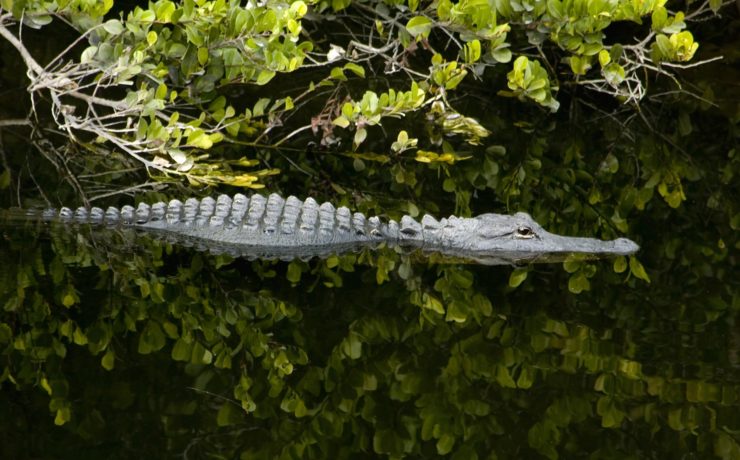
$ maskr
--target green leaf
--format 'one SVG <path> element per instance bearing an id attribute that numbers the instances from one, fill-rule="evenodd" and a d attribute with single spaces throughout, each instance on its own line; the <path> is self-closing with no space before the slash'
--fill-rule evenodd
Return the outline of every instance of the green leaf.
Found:
<path id="1" fill-rule="evenodd" d="M 582 292 L 590 289 L 590 283 L 587 277 L 581 272 L 577 274 L 573 274 L 569 279 L 568 286 L 569 291 L 575 294 L 578 294 Z"/>
<path id="2" fill-rule="evenodd" d="M 294 2 L 290 6 L 290 12 L 297 17 L 304 17 L 308 10 L 307 4 L 300 0 L 299 0 Z"/>
<path id="3" fill-rule="evenodd" d="M 516 383 L 517 388 L 524 389 L 529 389 L 533 385 L 534 379 L 534 370 L 528 366 L 524 366 L 521 370 L 518 378 Z"/>
<path id="4" fill-rule="evenodd" d="M 367 135 L 367 130 L 364 128 L 359 128 L 355 133 L 353 141 L 354 147 L 357 148 L 366 139 Z"/>
<path id="5" fill-rule="evenodd" d="M 606 428 L 612 428 L 620 426 L 625 417 L 625 413 L 618 409 L 612 397 L 606 396 L 602 396 L 597 403 L 597 412 L 602 418 L 602 426 Z"/>
<path id="6" fill-rule="evenodd" d="M 332 121 L 332 124 L 343 128 L 347 128 L 350 124 L 349 120 L 344 116 L 339 116 Z"/>
<path id="7" fill-rule="evenodd" d="M 525 268 L 520 268 L 511 272 L 508 283 L 509 287 L 514 288 L 518 287 L 528 276 L 528 270 Z"/>
<path id="8" fill-rule="evenodd" d="M 436 448 L 439 455 L 445 455 L 451 452 L 455 444 L 456 440 L 455 436 L 448 433 L 444 433 L 439 439 L 436 444 Z"/>
<path id="9" fill-rule="evenodd" d="M 175 342 L 171 354 L 172 359 L 179 361 L 189 361 L 192 353 L 192 344 L 188 343 L 182 337 Z"/>
<path id="10" fill-rule="evenodd" d="M 193 364 L 211 364 L 213 356 L 212 352 L 203 346 L 199 341 L 193 342 L 192 353 L 190 357 L 190 362 Z"/>
<path id="11" fill-rule="evenodd" d="M 357 64 L 353 63 L 349 63 L 345 64 L 343 68 L 352 72 L 356 75 L 362 78 L 366 77 L 365 76 L 365 71 L 363 67 Z"/>
<path id="12" fill-rule="evenodd" d="M 453 301 L 448 304 L 445 320 L 448 321 L 452 321 L 458 323 L 464 323 L 467 319 L 467 309 L 459 302 Z"/>
<path id="13" fill-rule="evenodd" d="M 117 35 L 121 34 L 125 30 L 123 25 L 120 20 L 111 19 L 111 20 L 105 22 L 102 26 L 105 31 L 112 35 Z"/>
<path id="14" fill-rule="evenodd" d="M 347 81 L 347 77 L 345 76 L 342 68 L 338 67 L 335 67 L 331 69 L 330 73 L 330 77 L 333 79 L 340 81 Z"/>
<path id="15" fill-rule="evenodd" d="M 299 283 L 301 278 L 302 274 L 301 262 L 297 261 L 293 261 L 288 264 L 286 276 L 287 280 L 293 283 Z"/>
<path id="16" fill-rule="evenodd" d="M 547 5 L 548 11 L 552 17 L 556 19 L 560 19 L 564 17 L 566 13 L 564 8 L 563 3 L 558 0 L 548 0 Z"/>
<path id="17" fill-rule="evenodd" d="M 563 267 L 566 272 L 570 273 L 574 273 L 579 269 L 580 269 L 583 264 L 583 261 L 575 257 L 577 256 L 571 256 L 575 258 L 567 260 L 563 263 Z"/>
<path id="18" fill-rule="evenodd" d="M 159 324 L 155 321 L 149 320 L 141 333 L 139 337 L 138 351 L 142 354 L 148 354 L 152 352 L 160 350 L 166 344 L 166 338 Z"/>
<path id="19" fill-rule="evenodd" d="M 673 54 L 673 47 L 668 37 L 662 34 L 658 34 L 655 39 L 655 44 L 659 52 L 659 56 L 663 59 L 670 59 Z"/>
<path id="20" fill-rule="evenodd" d="M 277 25 L 278 21 L 276 11 L 271 9 L 263 9 L 259 10 L 262 13 L 257 22 L 255 29 L 256 32 L 271 32 Z"/>
<path id="21" fill-rule="evenodd" d="M 481 55 L 481 46 L 479 40 L 474 40 L 469 42 L 463 46 L 463 55 L 464 59 L 467 64 L 472 64 L 476 62 L 480 59 Z"/>
<path id="22" fill-rule="evenodd" d="M 378 429 L 373 436 L 373 450 L 379 454 L 385 454 L 400 453 L 401 449 L 401 440 L 393 430 L 383 429 Z"/>
<path id="23" fill-rule="evenodd" d="M 509 388 L 516 388 L 517 386 L 510 373 L 508 369 L 505 365 L 498 365 L 496 373 L 496 380 L 502 387 Z"/>
<path id="24" fill-rule="evenodd" d="M 155 93 L 155 98 L 160 99 L 165 99 L 165 98 L 167 94 L 167 87 L 164 83 L 160 83 L 157 88 L 157 89 Z"/>
<path id="25" fill-rule="evenodd" d="M 668 14 L 666 8 L 662 6 L 657 6 L 653 11 L 651 17 L 651 27 L 653 31 L 661 31 L 666 24 L 668 18 Z"/>
<path id="26" fill-rule="evenodd" d="M 172 339 L 176 339 L 179 337 L 178 330 L 177 326 L 171 322 L 167 321 L 165 321 L 162 325 L 162 329 L 163 329 L 167 337 Z"/>
<path id="27" fill-rule="evenodd" d="M 256 84 L 259 85 L 264 85 L 268 83 L 274 77 L 276 73 L 272 71 L 266 69 L 259 72 L 257 79 L 256 77 Z"/>
<path id="28" fill-rule="evenodd" d="M 588 57 L 571 56 L 569 59 L 570 66 L 573 73 L 577 75 L 585 75 L 590 68 L 590 61 Z"/>
<path id="29" fill-rule="evenodd" d="M 332 8 L 335 12 L 340 11 L 344 9 L 350 5 L 351 1 L 352 0 L 331 0 Z"/>
<path id="30" fill-rule="evenodd" d="M 614 261 L 613 265 L 613 269 L 615 273 L 623 273 L 627 268 L 627 261 L 626 257 L 622 256 L 618 256 Z"/>
<path id="31" fill-rule="evenodd" d="M 422 294 L 422 307 L 433 311 L 441 315 L 445 315 L 445 311 L 442 303 L 435 297 L 426 293 Z"/>
<path id="32" fill-rule="evenodd" d="M 101 364 L 103 368 L 109 371 L 113 369 L 115 365 L 115 354 L 112 349 L 108 349 L 104 355 L 101 360 Z"/>
<path id="33" fill-rule="evenodd" d="M 175 5 L 172 1 L 166 0 L 164 1 L 160 1 L 156 3 L 155 14 L 158 22 L 169 23 L 172 19 L 173 14 L 177 10 Z"/>
<path id="34" fill-rule="evenodd" d="M 497 62 L 502 63 L 506 63 L 510 62 L 512 57 L 512 51 L 508 48 L 499 48 L 492 51 L 492 56 Z"/>
<path id="35" fill-rule="evenodd" d="M 56 411 L 56 415 L 54 421 L 55 425 L 60 426 L 66 423 L 71 420 L 71 411 L 69 407 L 64 407 Z"/>
<path id="36" fill-rule="evenodd" d="M 72 307 L 76 302 L 76 298 L 72 292 L 66 292 L 62 297 L 62 305 L 68 308 Z"/>
<path id="37" fill-rule="evenodd" d="M 209 51 L 207 47 L 199 47 L 197 51 L 197 57 L 198 63 L 202 66 L 206 64 L 208 62 L 209 58 Z"/>
<path id="38" fill-rule="evenodd" d="M 631 274 L 638 278 L 650 283 L 650 279 L 643 266 L 636 257 L 632 256 L 629 259 L 629 265 Z"/>
<path id="39" fill-rule="evenodd" d="M 624 81 L 626 77 L 626 73 L 623 67 L 616 63 L 610 63 L 603 69 L 603 73 L 605 78 L 609 84 L 616 87 Z"/>
<path id="40" fill-rule="evenodd" d="M 9 325 L 5 323 L 0 323 L 0 344 L 5 344 L 10 343 L 13 336 L 13 333 Z"/>
<path id="41" fill-rule="evenodd" d="M 253 116 L 257 117 L 258 116 L 262 116 L 264 113 L 264 111 L 267 106 L 270 102 L 270 98 L 260 98 L 254 106 L 253 111 Z"/>
<path id="42" fill-rule="evenodd" d="M 98 50 L 98 46 L 90 46 L 84 50 L 81 55 L 80 60 L 81 63 L 90 63 L 94 59 L 96 54 Z"/>
<path id="43" fill-rule="evenodd" d="M 223 427 L 233 425 L 240 422 L 242 418 L 243 411 L 229 401 L 226 401 L 220 408 L 217 414 L 216 420 L 219 427 Z"/>
<path id="44" fill-rule="evenodd" d="M 428 18 L 424 16 L 417 16 L 410 19 L 406 25 L 407 30 L 414 38 L 420 35 L 425 38 L 429 35 L 429 34 L 434 23 Z"/>
<path id="45" fill-rule="evenodd" d="M 150 46 L 154 45 L 157 41 L 158 37 L 157 33 L 154 31 L 149 31 L 146 36 L 146 40 L 148 45 Z"/>
<path id="46" fill-rule="evenodd" d="M 86 335 L 80 327 L 77 327 L 74 332 L 73 335 L 73 342 L 78 345 L 85 345 L 89 342 Z"/>
<path id="47" fill-rule="evenodd" d="M 190 132 L 187 137 L 186 144 L 192 147 L 198 148 L 206 150 L 211 148 L 213 144 L 210 137 L 201 129 L 197 129 Z"/>
<path id="48" fill-rule="evenodd" d="M 352 102 L 347 102 L 342 105 L 342 109 L 341 111 L 342 115 L 348 119 L 352 119 L 353 116 L 355 111 L 355 106 Z"/>
<path id="49" fill-rule="evenodd" d="M 350 334 L 347 338 L 349 346 L 347 355 L 352 359 L 355 360 L 360 358 L 362 353 L 362 343 L 359 338 L 356 334 Z"/>
<path id="50" fill-rule="evenodd" d="M 198 47 L 203 46 L 204 40 L 203 34 L 197 27 L 192 24 L 188 24 L 185 28 L 187 38 L 189 42 Z"/>

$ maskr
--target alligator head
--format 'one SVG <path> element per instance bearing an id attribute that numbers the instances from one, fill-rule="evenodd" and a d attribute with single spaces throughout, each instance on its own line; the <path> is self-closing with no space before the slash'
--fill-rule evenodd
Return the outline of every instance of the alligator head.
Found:
<path id="1" fill-rule="evenodd" d="M 638 251 L 639 246 L 631 240 L 624 238 L 608 241 L 590 238 L 561 236 L 548 232 L 527 214 L 520 212 L 513 215 L 483 214 L 473 218 L 459 218 L 453 217 L 437 222 L 430 218 L 423 219 L 425 237 L 430 233 L 434 234 L 433 240 L 437 244 L 424 245 L 425 250 L 437 251 L 446 255 L 466 259 L 487 265 L 561 262 L 569 258 L 594 259 L 612 256 L 629 255 Z"/>

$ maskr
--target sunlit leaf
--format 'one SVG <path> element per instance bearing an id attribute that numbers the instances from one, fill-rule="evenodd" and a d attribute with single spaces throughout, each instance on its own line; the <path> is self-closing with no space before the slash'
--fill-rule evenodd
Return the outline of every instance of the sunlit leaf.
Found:
<path id="1" fill-rule="evenodd" d="M 432 21 L 428 18 L 424 16 L 417 16 L 410 19 L 406 25 L 406 29 L 411 35 L 415 37 L 420 35 L 424 37 L 428 36 L 430 32 L 433 25 Z"/>

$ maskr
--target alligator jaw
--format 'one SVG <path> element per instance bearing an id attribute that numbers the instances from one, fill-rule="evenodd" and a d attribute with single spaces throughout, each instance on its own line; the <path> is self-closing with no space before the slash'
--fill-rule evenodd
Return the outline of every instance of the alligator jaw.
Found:
<path id="1" fill-rule="evenodd" d="M 591 260 L 619 256 L 627 256 L 635 253 L 639 250 L 639 246 L 628 238 L 623 238 L 607 241 L 592 238 L 574 237 L 563 236 L 541 231 L 536 237 L 529 240 L 514 241 L 509 244 L 502 245 L 487 253 L 483 251 L 470 255 L 468 259 L 482 264 L 493 265 L 506 264 L 519 265 L 535 263 L 557 263 L 569 260 Z"/>
<path id="2" fill-rule="evenodd" d="M 551 263 L 569 260 L 590 260 L 618 256 L 626 256 L 634 254 L 639 250 L 639 246 L 628 238 L 623 238 L 607 241 L 591 238 L 561 236 L 548 233 L 539 236 L 542 241 L 534 244 L 536 251 L 529 253 L 523 250 L 520 262 L 539 263 Z"/>

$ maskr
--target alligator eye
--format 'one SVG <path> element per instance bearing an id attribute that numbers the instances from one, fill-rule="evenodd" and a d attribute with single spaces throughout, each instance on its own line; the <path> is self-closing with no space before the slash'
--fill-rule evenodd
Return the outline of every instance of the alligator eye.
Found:
<path id="1" fill-rule="evenodd" d="M 520 226 L 516 231 L 516 235 L 518 238 L 527 239 L 533 238 L 535 235 L 531 228 L 524 226 Z"/>

